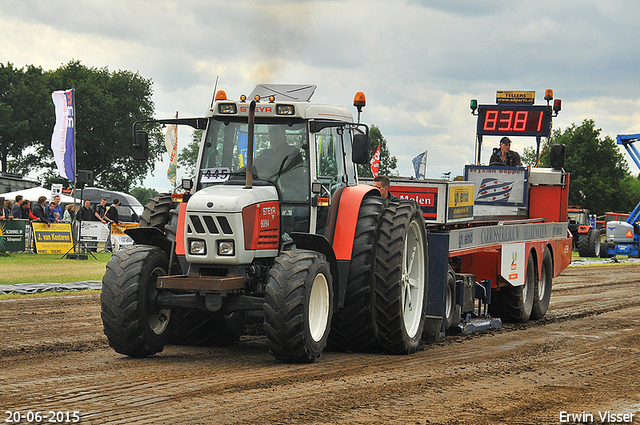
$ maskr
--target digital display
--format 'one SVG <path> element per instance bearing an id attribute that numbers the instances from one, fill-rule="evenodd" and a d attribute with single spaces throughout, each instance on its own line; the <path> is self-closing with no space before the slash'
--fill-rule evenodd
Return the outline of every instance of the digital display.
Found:
<path id="1" fill-rule="evenodd" d="M 490 135 L 537 136 L 548 137 L 550 133 L 552 111 L 550 106 L 520 105 L 478 105 L 478 120 L 477 135 Z"/>

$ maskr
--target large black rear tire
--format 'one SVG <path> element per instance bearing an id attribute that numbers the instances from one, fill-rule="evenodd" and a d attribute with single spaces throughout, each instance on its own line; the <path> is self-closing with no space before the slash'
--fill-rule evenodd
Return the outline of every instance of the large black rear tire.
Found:
<path id="1" fill-rule="evenodd" d="M 170 193 L 161 193 L 148 200 L 147 204 L 144 206 L 144 210 L 140 220 L 139 227 L 155 227 L 163 231 L 165 230 L 165 226 L 170 222 L 170 210 L 177 207 L 177 203 L 172 201 L 172 197 Z"/>
<path id="2" fill-rule="evenodd" d="M 377 339 L 383 351 L 392 354 L 411 354 L 419 348 L 425 321 L 427 294 L 427 276 L 428 270 L 426 234 L 421 208 L 414 202 L 401 201 L 400 203 L 391 203 L 382 215 L 376 253 L 374 287 L 375 322 Z"/>
<path id="3" fill-rule="evenodd" d="M 589 253 L 589 246 L 590 234 L 591 232 L 587 233 L 581 233 L 577 235 L 577 238 L 576 247 L 580 256 L 583 257 L 587 257 Z"/>
<path id="4" fill-rule="evenodd" d="M 385 207 L 385 201 L 380 197 L 375 196 L 363 199 L 358 216 L 348 277 L 344 305 L 333 317 L 329 343 L 330 349 L 342 351 L 371 352 L 378 348 L 374 331 L 372 294 L 373 268 L 378 231 L 381 215 Z"/>
<path id="5" fill-rule="evenodd" d="M 102 282 L 101 305 L 101 315 L 105 334 L 111 346 L 116 352 L 133 357 L 145 357 L 162 351 L 171 331 L 171 309 L 156 309 L 152 300 L 157 277 L 166 275 L 168 267 L 168 260 L 165 253 L 158 247 L 143 245 L 134 245 L 115 252 L 107 266 Z"/>
<path id="6" fill-rule="evenodd" d="M 601 241 L 600 232 L 594 228 L 589 231 L 589 237 L 587 255 L 589 257 L 599 257 L 601 248 Z"/>
<path id="7" fill-rule="evenodd" d="M 296 249 L 282 252 L 275 260 L 268 279 L 264 307 L 265 321 L 264 326 L 271 354 L 278 360 L 295 363 L 309 363 L 315 361 L 322 353 L 327 344 L 333 310 L 333 298 L 332 277 L 329 264 L 324 255 L 313 251 Z"/>
<path id="8" fill-rule="evenodd" d="M 530 320 L 538 320 L 545 316 L 548 309 L 551 295 L 554 268 L 552 255 L 550 250 L 547 247 L 544 252 L 543 260 L 540 272 L 540 279 L 536 280 L 535 291 L 532 310 Z"/>

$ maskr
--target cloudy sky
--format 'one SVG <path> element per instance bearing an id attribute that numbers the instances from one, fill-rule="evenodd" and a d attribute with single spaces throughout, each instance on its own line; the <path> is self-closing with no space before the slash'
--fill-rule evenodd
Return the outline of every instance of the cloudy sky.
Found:
<path id="1" fill-rule="evenodd" d="M 406 177 L 412 174 L 411 158 L 428 149 L 427 177 L 440 178 L 443 173 L 462 174 L 465 164 L 473 163 L 476 118 L 470 114 L 469 101 L 474 97 L 481 103 L 494 103 L 497 90 L 535 90 L 537 104 L 543 104 L 544 89 L 551 88 L 563 102 L 563 110 L 554 121 L 554 128 L 564 128 L 592 118 L 605 135 L 640 132 L 640 49 L 635 29 L 640 18 L 640 3 L 636 0 L 588 0 L 538 1 L 486 0 L 481 1 L 355 0 L 315 1 L 300 0 L 190 1 L 166 0 L 84 0 L 49 2 L 30 0 L 0 0 L 0 62 L 55 69 L 75 58 L 90 67 L 130 70 L 152 80 L 157 117 L 202 116 L 210 103 L 216 77 L 231 99 L 250 92 L 257 83 L 306 83 L 318 85 L 313 101 L 351 106 L 355 92 L 364 91 L 368 101 L 361 120 L 380 127 L 392 154 L 398 158 L 398 172 Z M 144 186 L 168 190 L 167 162 L 157 164 L 155 176 L 147 179 Z M 482 155 L 485 160 L 499 140 L 487 137 Z M 532 139 L 514 139 L 512 150 L 535 145 Z M 189 142 L 189 131 L 179 133 L 180 149 Z"/>

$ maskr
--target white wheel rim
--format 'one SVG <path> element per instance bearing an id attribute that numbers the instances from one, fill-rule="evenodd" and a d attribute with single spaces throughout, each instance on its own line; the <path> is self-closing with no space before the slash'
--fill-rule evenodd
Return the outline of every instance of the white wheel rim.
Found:
<path id="1" fill-rule="evenodd" d="M 424 296 L 425 285 L 424 264 L 424 256 L 422 234 L 420 230 L 419 225 L 416 221 L 412 221 L 409 228 L 405 241 L 403 266 L 402 275 L 402 311 L 406 332 L 410 338 L 414 338 L 420 326 Z"/>
<path id="2" fill-rule="evenodd" d="M 163 333 L 169 325 L 169 321 L 171 310 L 169 309 L 162 309 L 156 314 L 148 314 L 148 322 L 151 329 L 155 334 L 159 335 Z"/>
<path id="3" fill-rule="evenodd" d="M 321 273 L 315 276 L 312 286 L 309 298 L 309 305 L 308 320 L 310 333 L 312 338 L 315 342 L 319 342 L 324 335 L 327 328 L 329 309 L 329 292 L 328 283 L 324 275 Z"/>
<path id="4" fill-rule="evenodd" d="M 170 320 L 171 309 L 161 309 L 156 313 L 149 313 L 147 318 L 149 327 L 157 335 L 161 335 L 167 328 L 169 324 Z M 151 283 L 155 284 L 159 276 L 164 276 L 168 273 L 159 267 L 152 271 L 150 278 L 150 285 Z"/>

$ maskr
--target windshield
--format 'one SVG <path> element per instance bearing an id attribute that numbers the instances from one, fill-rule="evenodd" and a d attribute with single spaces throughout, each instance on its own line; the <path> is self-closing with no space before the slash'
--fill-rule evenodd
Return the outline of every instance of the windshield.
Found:
<path id="1" fill-rule="evenodd" d="M 307 121 L 287 122 L 256 122 L 254 129 L 254 164 L 259 179 L 272 181 L 280 187 L 284 201 L 307 201 L 309 196 Z M 248 141 L 248 124 L 244 122 L 221 121 L 211 120 L 207 134 L 200 169 L 200 181 L 202 188 L 222 182 L 235 173 L 244 173 L 247 161 Z"/>

